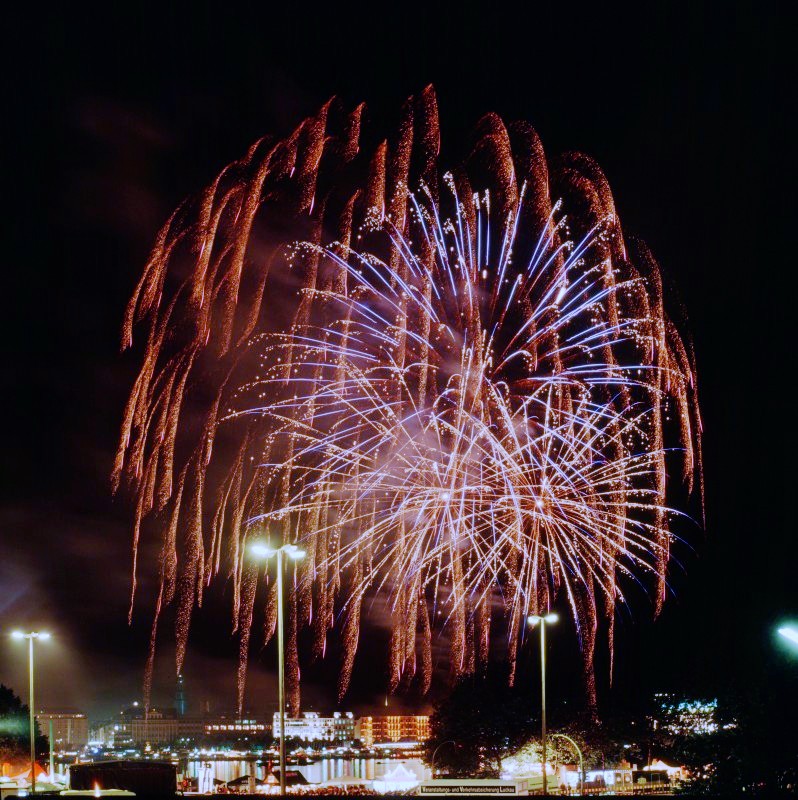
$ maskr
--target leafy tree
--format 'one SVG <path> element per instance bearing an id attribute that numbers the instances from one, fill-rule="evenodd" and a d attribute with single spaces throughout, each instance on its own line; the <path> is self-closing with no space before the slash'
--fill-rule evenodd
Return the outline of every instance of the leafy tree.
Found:
<path id="1" fill-rule="evenodd" d="M 454 686 L 448 697 L 436 705 L 430 721 L 431 735 L 425 745 L 425 761 L 436 770 L 455 777 L 464 776 L 498 777 L 501 772 L 503 756 L 517 748 L 530 736 L 534 722 L 530 712 L 531 701 L 525 689 L 508 686 L 506 671 L 502 668 L 495 668 L 484 674 L 462 677 Z"/>
<path id="2" fill-rule="evenodd" d="M 795 706 L 795 697 L 775 696 L 767 690 L 754 687 L 744 692 L 733 692 L 719 699 L 717 714 L 718 729 L 711 734 L 678 736 L 670 743 L 670 754 L 673 760 L 685 765 L 693 776 L 682 788 L 683 794 L 726 795 L 741 792 L 771 795 L 779 792 L 798 793 L 798 752 L 793 731 Z"/>
<path id="3" fill-rule="evenodd" d="M 29 709 L 10 688 L 0 683 L 0 762 L 14 762 L 29 758 Z M 42 751 L 47 749 L 47 740 L 41 736 L 36 724 L 36 751 Z"/>

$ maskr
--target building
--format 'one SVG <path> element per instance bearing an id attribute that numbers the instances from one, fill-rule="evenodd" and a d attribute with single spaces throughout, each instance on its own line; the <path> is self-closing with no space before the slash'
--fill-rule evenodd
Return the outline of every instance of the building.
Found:
<path id="1" fill-rule="evenodd" d="M 204 721 L 203 730 L 205 738 L 216 738 L 223 739 L 238 738 L 250 736 L 261 737 L 267 735 L 270 731 L 270 727 L 265 721 L 252 718 L 228 718 L 223 717 Z"/>
<path id="2" fill-rule="evenodd" d="M 115 749 L 129 748 L 133 746 L 132 732 L 132 722 L 121 719 L 107 720 L 99 722 L 93 724 L 90 733 L 90 738 L 92 743 L 99 744 L 105 747 Z"/>
<path id="3" fill-rule="evenodd" d="M 197 742 L 216 739 L 223 740 L 266 736 L 270 730 L 269 725 L 261 719 L 219 716 L 214 718 L 180 717 L 176 709 L 152 709 L 145 715 L 143 709 L 137 709 L 133 715 L 123 712 L 118 719 L 100 723 L 92 727 L 92 740 L 109 748 L 120 749 L 146 746 L 157 747 L 176 743 Z"/>
<path id="4" fill-rule="evenodd" d="M 178 719 L 174 710 L 162 711 L 151 708 L 149 712 L 133 719 L 131 725 L 132 740 L 136 744 L 146 744 L 153 745 L 169 744 L 179 738 L 179 728 Z"/>
<path id="5" fill-rule="evenodd" d="M 75 711 L 39 711 L 36 715 L 36 720 L 42 734 L 50 740 L 50 731 L 52 725 L 52 739 L 50 743 L 54 750 L 58 751 L 79 749 L 87 744 L 89 739 L 89 729 L 88 720 L 85 714 Z"/>
<path id="6" fill-rule="evenodd" d="M 366 747 L 370 747 L 376 744 L 381 744 L 393 742 L 423 742 L 430 737 L 430 719 L 428 715 L 386 715 L 382 716 L 375 716 L 361 717 L 359 721 L 359 737 Z"/>
<path id="7" fill-rule="evenodd" d="M 304 712 L 301 717 L 285 717 L 285 724 L 286 738 L 297 738 L 307 741 L 333 741 L 352 742 L 356 737 L 356 722 L 352 712 L 336 712 L 330 717 L 322 717 L 316 712 Z M 281 734 L 279 712 L 274 712 L 273 725 L 274 736 L 279 738 Z"/>

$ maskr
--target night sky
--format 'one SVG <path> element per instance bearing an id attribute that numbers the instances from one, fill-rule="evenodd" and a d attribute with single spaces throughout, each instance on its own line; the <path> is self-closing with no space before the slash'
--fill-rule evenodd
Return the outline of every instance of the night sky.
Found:
<path id="1" fill-rule="evenodd" d="M 488 111 L 534 124 L 549 155 L 576 148 L 595 157 L 609 178 L 624 229 L 645 238 L 676 287 L 689 317 L 697 353 L 705 435 L 706 527 L 686 525 L 671 576 L 675 593 L 660 620 L 652 622 L 651 603 L 641 595 L 619 619 L 615 691 L 601 693 L 605 705 L 671 688 L 707 694 L 719 685 L 781 679 L 796 668 L 773 642 L 774 623 L 798 615 L 798 538 L 795 531 L 795 247 L 789 226 L 794 214 L 794 130 L 787 127 L 795 88 L 787 68 L 792 44 L 776 4 L 663 4 L 633 11 L 609 4 L 490 4 L 440 15 L 394 4 L 357 15 L 293 4 L 278 12 L 202 2 L 178 11 L 130 4 L 127 12 L 77 4 L 22 20 L 7 32 L 3 154 L 7 228 L 3 248 L 3 446 L 0 518 L 0 632 L 23 626 L 46 626 L 56 637 L 41 649 L 40 704 L 107 713 L 140 695 L 151 604 L 143 603 L 127 627 L 132 507 L 111 497 L 109 477 L 123 407 L 137 364 L 118 352 L 122 314 L 159 226 L 183 197 L 198 191 L 263 133 L 285 135 L 333 94 L 350 106 L 365 100 L 367 129 L 388 134 L 406 97 L 434 83 L 440 106 L 444 152 L 456 158 L 478 118 Z M 208 607 L 194 622 L 186 671 L 190 703 L 196 711 L 206 697 L 219 710 L 233 705 L 236 645 L 229 633 L 229 589 L 218 583 Z M 347 708 L 365 709 L 380 701 L 385 676 L 365 663 L 384 661 L 384 635 L 367 631 Z M 551 702 L 576 694 L 578 663 L 573 631 L 565 625 L 551 634 Z M 334 664 L 304 671 L 305 707 L 334 708 Z M 274 651 L 267 649 L 251 668 L 249 706 L 272 708 Z M 6 639 L 0 643 L 0 680 L 26 695 L 25 650 Z M 154 700 L 171 702 L 171 653 L 164 636 Z M 533 675 L 522 658 L 521 678 Z"/>

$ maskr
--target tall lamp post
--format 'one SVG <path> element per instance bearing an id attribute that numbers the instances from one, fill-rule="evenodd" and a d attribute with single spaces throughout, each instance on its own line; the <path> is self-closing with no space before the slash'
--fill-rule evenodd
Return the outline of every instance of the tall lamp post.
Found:
<path id="1" fill-rule="evenodd" d="M 530 615 L 527 619 L 528 624 L 533 627 L 540 625 L 541 677 L 541 727 L 542 749 L 542 794 L 547 796 L 547 740 L 546 717 L 546 666 L 545 633 L 546 625 L 554 623 L 558 620 L 558 615 L 554 613 L 549 613 L 544 616 L 538 615 Z"/>
<path id="2" fill-rule="evenodd" d="M 20 631 L 13 631 L 10 636 L 14 639 L 19 640 L 28 639 L 29 663 L 29 725 L 30 747 L 31 789 L 32 793 L 36 791 L 35 760 L 35 716 L 34 705 L 35 701 L 34 694 L 34 639 L 45 640 L 50 638 L 49 632 L 38 632 L 32 631 L 27 633 Z"/>
<path id="3" fill-rule="evenodd" d="M 276 548 L 264 543 L 255 543 L 250 547 L 250 551 L 253 556 L 260 559 L 267 560 L 276 555 L 277 559 L 277 589 L 278 611 L 277 619 L 278 647 L 278 694 L 280 729 L 279 754 L 280 774 L 280 794 L 284 796 L 286 792 L 285 775 L 286 766 L 285 755 L 285 696 L 284 673 L 285 666 L 284 643 L 283 577 L 283 565 L 286 556 L 294 560 L 300 560 L 306 553 L 294 544 L 285 544 Z"/>

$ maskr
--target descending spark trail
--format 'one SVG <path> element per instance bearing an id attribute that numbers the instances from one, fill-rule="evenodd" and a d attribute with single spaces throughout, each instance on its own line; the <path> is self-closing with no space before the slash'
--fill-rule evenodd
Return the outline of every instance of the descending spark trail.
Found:
<path id="1" fill-rule="evenodd" d="M 123 343 L 129 347 L 137 323 L 148 332 L 141 367 L 127 406 L 114 478 L 133 487 L 137 500 L 133 554 L 143 532 L 161 529 L 160 591 L 153 625 L 151 667 L 160 612 L 177 603 L 178 670 L 182 667 L 191 614 L 212 578 L 224 569 L 235 586 L 234 627 L 241 633 L 240 700 L 258 587 L 257 568 L 245 559 L 246 540 L 265 535 L 301 543 L 309 555 L 296 569 L 287 618 L 291 706 L 299 708 L 297 630 L 312 627 L 315 656 L 324 655 L 329 631 L 339 622 L 344 649 L 339 688 L 342 695 L 350 682 L 365 599 L 384 597 L 390 619 L 390 689 L 418 674 L 424 691 L 431 681 L 433 636 L 446 631 L 453 676 L 485 666 L 498 623 L 504 626 L 506 655 L 514 665 L 522 620 L 564 597 L 578 626 L 589 703 L 595 703 L 593 661 L 599 617 L 605 616 L 611 645 L 616 604 L 623 601 L 623 577 L 655 576 L 657 611 L 664 600 L 673 514 L 666 497 L 668 471 L 678 461 L 688 494 L 700 475 L 700 430 L 692 353 L 664 309 L 659 269 L 644 244 L 625 242 L 606 180 L 594 162 L 579 154 L 565 156 L 551 174 L 536 134 L 524 123 L 508 127 L 491 115 L 480 123 L 469 159 L 450 173 L 440 172 L 436 101 L 431 89 L 406 104 L 396 140 L 361 152 L 360 107 L 334 125 L 329 104 L 284 142 L 256 142 L 244 160 L 228 167 L 197 201 L 181 207 L 163 229 L 127 312 Z M 265 637 L 275 630 L 275 595 L 272 586 L 265 591 Z"/>

